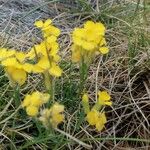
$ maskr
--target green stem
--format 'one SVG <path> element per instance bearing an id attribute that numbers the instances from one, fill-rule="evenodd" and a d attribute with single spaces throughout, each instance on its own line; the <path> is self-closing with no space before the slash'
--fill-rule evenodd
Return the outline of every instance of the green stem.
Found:
<path id="1" fill-rule="evenodd" d="M 55 87 L 54 83 L 54 79 L 50 74 L 51 87 L 50 89 L 51 99 L 54 104 L 54 98 L 55 88 L 53 87 Z"/>
<path id="2" fill-rule="evenodd" d="M 14 88 L 13 98 L 15 103 L 15 107 L 18 108 L 19 108 L 20 104 L 20 90 L 19 85 L 16 85 Z M 13 131 L 11 135 L 11 139 L 13 142 L 15 138 L 15 134 Z M 15 128 L 16 124 L 16 120 L 14 119 L 12 122 L 12 127 Z M 13 150 L 14 148 L 13 144 L 12 146 L 11 144 L 10 149 Z M 17 114 L 16 113 L 16 115 L 17 115 Z"/>
<path id="3" fill-rule="evenodd" d="M 84 62 L 84 57 L 82 57 L 79 68 L 80 72 L 80 77 L 79 90 L 79 95 L 83 92 L 84 86 L 87 79 L 88 71 L 88 67 L 89 69 L 88 65 Z"/>
<path id="4" fill-rule="evenodd" d="M 96 110 L 99 111 L 100 110 L 102 106 L 100 105 L 98 101 L 97 101 L 95 105 L 93 106 L 92 110 Z"/>
<path id="5" fill-rule="evenodd" d="M 49 74 L 49 71 L 48 73 L 50 85 L 50 94 L 52 102 L 54 102 L 54 90 L 55 92 L 54 88 L 55 90 L 54 85 L 54 77 L 53 76 Z M 49 61 L 50 67 L 52 67 L 52 63 L 53 59 L 49 54 L 49 50 L 47 49 L 47 45 L 46 40 L 45 38 L 45 43 L 46 49 L 47 57 Z"/>
<path id="6" fill-rule="evenodd" d="M 43 74 L 44 79 L 45 87 L 47 91 L 50 95 L 50 99 L 51 99 L 53 103 L 54 101 L 54 81 L 53 83 L 54 80 L 52 76 L 50 75 L 48 71 L 45 71 Z M 49 108 L 50 104 L 50 100 L 49 103 L 47 105 Z"/>
<path id="7" fill-rule="evenodd" d="M 16 85 L 14 90 L 13 97 L 15 102 L 15 106 L 18 107 L 20 106 L 20 89 L 19 85 Z"/>
<path id="8" fill-rule="evenodd" d="M 51 87 L 51 83 L 50 76 L 48 71 L 45 71 L 43 74 L 44 81 L 46 90 L 50 93 Z"/>

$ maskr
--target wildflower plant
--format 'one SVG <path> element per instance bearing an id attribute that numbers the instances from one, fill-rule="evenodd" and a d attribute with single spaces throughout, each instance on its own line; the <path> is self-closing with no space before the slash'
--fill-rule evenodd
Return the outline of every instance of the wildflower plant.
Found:
<path id="1" fill-rule="evenodd" d="M 73 41 L 72 48 L 72 61 L 76 63 L 79 63 L 80 75 L 80 80 L 79 93 L 81 93 L 84 87 L 83 87 L 85 82 L 87 78 L 88 70 L 93 60 L 96 55 L 101 54 L 103 55 L 108 53 L 109 51 L 105 38 L 105 34 L 106 30 L 104 25 L 101 23 L 95 23 L 92 21 L 88 21 L 86 22 L 85 22 L 82 28 L 76 28 L 73 30 L 72 37 Z"/>
<path id="2" fill-rule="evenodd" d="M 45 109 L 48 110 L 49 108 L 50 115 L 52 119 L 51 120 L 50 118 L 52 126 L 56 128 L 58 124 L 62 122 L 64 118 L 63 114 L 59 114 L 59 104 L 57 103 L 52 106 L 51 105 L 50 101 L 51 99 L 54 103 L 54 89 L 53 78 L 56 77 L 61 77 L 63 70 L 59 67 L 58 63 L 60 60 L 60 56 L 58 55 L 59 45 L 57 41 L 57 38 L 60 34 L 60 30 L 54 26 L 53 27 L 52 22 L 49 18 L 44 22 L 40 20 L 35 22 L 35 26 L 41 30 L 43 38 L 42 41 L 38 44 L 36 44 L 30 49 L 26 52 L 20 52 L 20 51 L 3 48 L 1 49 L 0 54 L 0 58 L 1 64 L 4 68 L 4 69 L 12 87 L 19 87 L 24 85 L 27 79 L 29 73 L 30 74 L 39 74 L 43 76 L 43 82 L 44 80 L 46 91 L 49 93 L 44 93 L 37 91 L 32 92 L 34 93 L 28 94 L 26 95 L 22 103 L 22 107 L 25 108 L 27 114 L 31 117 L 41 118 L 40 116 L 40 111 L 44 112 Z M 55 121 L 55 117 L 56 116 L 60 119 L 56 120 Z M 54 113 L 56 108 L 58 113 Z M 48 107 L 48 108 L 43 108 L 44 105 Z M 42 121 L 44 125 L 46 121 L 44 122 Z M 50 119 L 48 118 L 46 117 L 45 119 Z M 43 114 L 42 118 L 44 118 Z M 62 107 L 64 108 L 63 104 Z M 18 101 L 17 98 L 16 101 Z"/>
<path id="3" fill-rule="evenodd" d="M 0 64 L 4 67 L 5 73 L 9 80 L 12 87 L 17 89 L 23 87 L 21 86 L 26 86 L 27 80 L 29 74 L 39 74 L 42 76 L 42 80 L 45 85 L 45 91 L 33 91 L 25 95 L 21 104 L 22 108 L 25 109 L 26 113 L 29 117 L 34 118 L 36 122 L 40 121 L 46 129 L 57 129 L 59 124 L 65 121 L 65 116 L 64 114 L 65 106 L 61 104 L 55 100 L 55 88 L 54 79 L 62 76 L 63 72 L 59 65 L 61 59 L 58 53 L 59 51 L 59 47 L 58 38 L 61 33 L 59 29 L 52 24 L 52 20 L 48 19 L 44 21 L 39 20 L 34 23 L 35 27 L 42 32 L 42 40 L 38 43 L 34 44 L 28 51 L 23 52 L 16 50 L 12 49 L 0 48 Z M 87 21 L 82 28 L 76 28 L 73 30 L 72 37 L 73 42 L 71 50 L 72 50 L 72 54 L 71 58 L 73 63 L 78 63 L 79 65 L 80 82 L 77 97 L 80 101 L 81 97 L 80 96 L 83 91 L 85 86 L 85 82 L 87 78 L 89 68 L 95 56 L 99 54 L 107 54 L 109 50 L 105 38 L 105 34 L 106 30 L 104 25 L 101 23 L 96 23 L 92 21 Z M 95 126 L 97 130 L 101 131 L 104 127 L 107 121 L 105 113 L 102 108 L 107 105 L 111 107 L 110 95 L 105 91 L 98 91 L 98 100 L 92 108 L 89 103 L 89 97 L 87 93 L 84 93 L 82 97 L 82 104 L 84 111 L 86 115 L 86 119 L 89 124 Z M 20 99 L 15 99 L 17 106 L 21 105 L 20 104 Z"/>
<path id="4" fill-rule="evenodd" d="M 82 97 L 82 103 L 84 111 L 86 115 L 86 119 L 89 124 L 96 127 L 97 130 L 100 131 L 104 128 L 107 121 L 105 113 L 105 111 L 103 111 L 103 106 L 107 106 L 105 105 L 111 106 L 112 104 L 111 100 L 110 102 L 111 97 L 110 96 L 107 92 L 108 91 L 99 91 L 98 94 L 98 100 L 92 108 L 90 108 L 89 101 L 89 97 L 87 93 L 84 93 Z"/>

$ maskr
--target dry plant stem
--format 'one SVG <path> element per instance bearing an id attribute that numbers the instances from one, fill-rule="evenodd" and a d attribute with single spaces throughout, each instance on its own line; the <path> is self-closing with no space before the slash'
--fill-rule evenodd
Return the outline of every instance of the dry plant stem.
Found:
<path id="1" fill-rule="evenodd" d="M 92 146 L 85 143 L 81 141 L 67 133 L 57 128 L 55 128 L 55 132 L 56 131 L 66 136 L 72 140 L 76 142 L 80 145 L 81 145 L 87 149 L 91 149 L 92 147 Z"/>
<path id="2" fill-rule="evenodd" d="M 102 138 L 104 137 L 100 138 L 93 138 L 95 139 L 94 140 L 105 141 L 109 141 L 107 140 L 114 141 L 112 140 L 121 141 L 132 141 L 141 142 L 150 143 L 150 140 L 148 139 L 142 139 L 136 138 L 122 137 L 114 137 L 116 138 L 112 137 L 108 137 Z M 89 138 L 87 139 L 83 139 L 83 141 L 89 141 L 93 140 L 93 139 Z"/>
<path id="3" fill-rule="evenodd" d="M 0 124 L 2 124 L 6 122 L 14 116 L 18 111 L 21 107 L 21 104 L 12 114 L 0 122 Z"/>
<path id="4" fill-rule="evenodd" d="M 17 150 L 16 146 L 14 144 L 11 140 L 11 139 L 1 132 L 0 131 L 0 136 L 5 138 L 10 142 L 12 147 L 11 148 L 13 147 L 14 150 Z"/>

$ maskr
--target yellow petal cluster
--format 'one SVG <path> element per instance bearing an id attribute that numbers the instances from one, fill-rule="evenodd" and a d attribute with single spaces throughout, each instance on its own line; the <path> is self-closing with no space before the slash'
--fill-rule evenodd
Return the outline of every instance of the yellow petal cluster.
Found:
<path id="1" fill-rule="evenodd" d="M 46 128 L 50 127 L 51 126 L 54 128 L 56 128 L 58 125 L 59 124 L 64 121 L 64 113 L 63 115 L 64 110 L 64 106 L 58 103 L 54 103 L 51 107 L 50 109 L 44 109 L 41 113 L 41 117 L 39 118 L 40 120 Z"/>
<path id="2" fill-rule="evenodd" d="M 23 65 L 21 61 L 25 58 L 25 54 L 22 52 L 17 52 L 16 50 L 12 50 L 2 49 L 0 51 L 0 61 L 2 66 L 4 66 L 6 74 L 10 81 L 10 85 L 13 86 L 15 86 L 15 84 L 22 85 L 25 83 L 27 76 L 27 74 L 23 67 Z M 20 59 L 19 60 L 19 55 L 21 55 Z"/>
<path id="3" fill-rule="evenodd" d="M 10 82 L 10 84 L 12 87 L 15 86 L 16 83 L 20 85 L 23 85 L 25 83 L 27 76 L 26 72 L 23 70 L 23 69 L 12 66 L 7 66 L 5 69 L 6 74 Z"/>
<path id="4" fill-rule="evenodd" d="M 94 57 L 92 56 L 98 52 L 102 54 L 104 54 L 108 53 L 109 49 L 108 49 L 106 41 L 104 35 L 105 37 L 105 30 L 106 32 L 105 26 L 101 23 L 95 23 L 92 21 L 88 21 L 84 24 L 83 28 L 75 28 L 72 35 L 73 40 L 72 51 L 72 61 L 74 62 L 78 62 L 82 59 L 80 58 L 83 57 L 88 61 L 89 58 Z"/>
<path id="5" fill-rule="evenodd" d="M 20 85 L 24 84 L 27 78 L 27 73 L 44 73 L 45 71 L 49 72 L 50 75 L 57 77 L 61 76 L 62 72 L 63 72 L 61 68 L 59 67 L 58 63 L 60 59 L 60 56 L 58 55 L 59 45 L 57 41 L 57 38 L 60 34 L 60 30 L 52 25 L 52 21 L 49 19 L 45 20 L 47 21 L 36 21 L 35 24 L 36 27 L 40 28 L 43 34 L 43 41 L 42 41 L 38 44 L 34 45 L 27 53 L 25 52 L 3 48 L 0 49 L 0 62 L 2 66 L 4 66 L 7 75 L 9 79 L 12 86 L 15 86 L 16 84 Z"/>
<path id="6" fill-rule="evenodd" d="M 0 61 L 1 61 L 14 55 L 15 54 L 15 50 L 12 50 L 10 51 L 5 48 L 1 48 L 0 51 Z"/>
<path id="7" fill-rule="evenodd" d="M 57 37 L 59 36 L 60 32 L 60 30 L 52 25 L 52 21 L 49 19 L 48 18 L 45 22 L 40 20 L 35 22 L 35 26 L 41 29 L 41 32 L 42 30 L 44 40 L 40 43 L 31 48 L 27 55 L 28 59 L 38 59 L 37 63 L 31 69 L 33 73 L 42 73 L 46 71 L 50 73 L 53 76 L 60 77 L 62 73 L 62 69 L 59 67 L 58 63 L 60 59 L 60 56 L 58 55 L 59 45 L 57 41 Z"/>
<path id="8" fill-rule="evenodd" d="M 112 104 L 112 102 L 110 100 L 111 98 L 107 91 L 99 91 L 98 94 L 98 101 L 99 105 L 106 105 L 111 106 Z"/>
<path id="9" fill-rule="evenodd" d="M 39 111 L 38 111 L 41 106 L 46 103 L 47 103 L 50 97 L 50 95 L 46 93 L 42 93 L 38 91 L 35 92 L 31 93 L 33 94 L 27 94 L 24 99 L 22 103 L 22 107 L 26 108 L 26 111 L 29 116 L 34 117 L 38 115 Z"/>
<path id="10" fill-rule="evenodd" d="M 88 122 L 90 125 L 94 125 L 98 131 L 101 131 L 104 127 L 105 123 L 107 122 L 105 113 L 103 112 L 104 113 L 98 112 L 99 111 L 92 109 L 94 110 L 92 110 L 87 114 L 86 118 Z"/>
<path id="11" fill-rule="evenodd" d="M 108 91 L 99 91 L 98 94 L 98 100 L 92 108 L 90 110 L 89 97 L 87 93 L 85 93 L 83 94 L 82 99 L 82 103 L 84 111 L 86 115 L 86 119 L 89 124 L 96 127 L 97 130 L 100 131 L 103 129 L 107 121 L 105 113 L 102 108 L 102 106 L 106 105 L 111 106 L 112 104 L 111 100 L 110 102 L 111 97 L 110 96 L 107 92 Z"/>
<path id="12" fill-rule="evenodd" d="M 35 22 L 34 24 L 36 27 L 41 29 L 44 37 L 48 37 L 52 35 L 56 36 L 56 37 L 60 35 L 60 30 L 54 26 L 52 24 L 52 20 L 48 19 L 45 21 L 40 20 Z"/>

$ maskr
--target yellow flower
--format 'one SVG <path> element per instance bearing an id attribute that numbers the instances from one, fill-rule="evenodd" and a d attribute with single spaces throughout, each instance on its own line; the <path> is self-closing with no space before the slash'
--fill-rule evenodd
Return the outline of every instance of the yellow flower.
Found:
<path id="1" fill-rule="evenodd" d="M 93 109 L 94 110 L 92 110 L 88 113 L 86 118 L 89 124 L 92 125 L 96 125 L 97 121 L 98 123 L 99 117 L 99 112 L 98 111 Z"/>
<path id="2" fill-rule="evenodd" d="M 56 36 L 52 35 L 50 36 L 46 39 L 47 43 L 51 44 L 56 42 L 57 40 Z"/>
<path id="3" fill-rule="evenodd" d="M 8 67 L 12 67 L 10 66 L 20 69 L 22 69 L 22 65 L 15 59 L 17 58 L 12 57 L 7 59 L 6 59 L 1 62 L 2 65 Z"/>
<path id="4" fill-rule="evenodd" d="M 18 61 L 15 57 L 11 57 L 6 59 L 5 58 L 2 62 L 1 60 L 1 64 L 5 67 L 6 74 L 8 77 L 10 81 L 12 87 L 15 83 L 16 83 L 20 85 L 23 85 L 25 82 L 27 78 L 27 74 L 23 67 L 23 66 L 24 65 L 19 62 Z"/>
<path id="5" fill-rule="evenodd" d="M 79 62 L 81 60 L 81 56 L 80 47 L 76 45 L 73 44 L 72 47 L 72 61 L 75 62 Z"/>
<path id="6" fill-rule="evenodd" d="M 34 106 L 28 106 L 26 109 L 27 114 L 32 117 L 34 117 L 38 115 L 38 108 Z"/>
<path id="7" fill-rule="evenodd" d="M 41 96 L 43 103 L 47 103 L 49 101 L 50 95 L 47 93 L 42 93 Z"/>
<path id="8" fill-rule="evenodd" d="M 42 93 L 41 93 L 37 91 L 35 93 L 34 91 L 31 95 L 30 101 L 31 99 L 30 105 L 33 106 L 38 107 L 42 106 L 43 102 L 44 103 L 42 99 Z"/>
<path id="9" fill-rule="evenodd" d="M 22 67 L 25 71 L 29 73 L 33 72 L 34 65 L 33 64 L 25 63 L 22 65 Z"/>
<path id="10" fill-rule="evenodd" d="M 51 108 L 50 110 L 51 114 L 50 112 L 51 115 L 50 122 L 55 129 L 58 125 L 60 123 L 64 121 L 64 115 L 62 114 L 64 110 L 64 106 L 57 103 L 55 103 Z"/>
<path id="11" fill-rule="evenodd" d="M 111 97 L 110 96 L 107 92 L 108 91 L 99 91 L 98 94 L 98 101 L 99 105 L 106 105 L 111 106 L 112 104 L 111 100 L 110 102 Z"/>
<path id="12" fill-rule="evenodd" d="M 59 113 L 63 112 L 64 110 L 64 106 L 56 102 L 53 106 L 52 105 L 51 111 L 53 115 Z"/>
<path id="13" fill-rule="evenodd" d="M 50 97 L 50 95 L 46 93 L 42 93 L 38 91 L 36 91 L 31 94 L 32 95 L 27 94 L 24 99 L 22 103 L 22 107 L 26 107 L 26 111 L 29 116 L 36 116 L 38 113 L 39 108 L 45 103 L 47 103 Z"/>
<path id="14" fill-rule="evenodd" d="M 23 52 L 17 52 L 16 51 L 15 56 L 17 59 L 18 60 L 20 61 L 18 62 L 24 62 L 26 58 L 26 54 Z"/>
<path id="15" fill-rule="evenodd" d="M 107 121 L 105 113 L 103 112 L 104 113 L 99 113 L 99 118 L 96 124 L 96 128 L 99 132 L 100 131 L 104 128 L 104 126 Z"/>
<path id="16" fill-rule="evenodd" d="M 87 21 L 84 25 L 84 27 L 85 29 L 95 33 L 99 35 L 104 36 L 105 32 L 105 26 L 101 23 L 95 23 L 92 21 Z"/>
<path id="17" fill-rule="evenodd" d="M 36 21 L 34 24 L 36 27 L 41 28 L 45 28 L 49 26 L 52 22 L 51 19 L 48 19 L 44 22 L 41 20 Z"/>
<path id="18" fill-rule="evenodd" d="M 108 45 L 107 44 L 107 43 L 104 37 L 102 37 L 99 44 L 100 47 Z"/>
<path id="19" fill-rule="evenodd" d="M 63 72 L 61 68 L 55 63 L 53 59 L 51 60 L 50 61 L 47 57 L 43 56 L 44 57 L 41 57 L 39 61 L 38 60 L 37 64 L 34 65 L 33 70 L 34 73 L 42 73 L 40 72 L 45 73 L 43 72 L 47 71 L 51 74 L 50 75 L 57 77 L 61 76 L 62 72 Z M 56 57 L 55 59 L 57 59 Z"/>
<path id="20" fill-rule="evenodd" d="M 89 102 L 89 98 L 87 93 L 84 93 L 82 97 L 82 103 L 84 111 L 86 114 L 90 111 Z"/>
<path id="21" fill-rule="evenodd" d="M 48 57 L 48 55 L 54 57 L 56 56 L 54 55 L 58 55 L 57 53 L 59 49 L 59 45 L 55 40 L 54 36 L 51 36 L 49 37 L 45 40 L 40 43 L 41 44 L 34 45 L 34 47 L 28 52 L 27 57 L 30 57 L 28 58 L 32 59 L 36 57 L 35 52 L 36 50 L 36 54 L 40 57 L 43 56 Z M 50 42 L 52 43 L 49 43 Z"/>
<path id="22" fill-rule="evenodd" d="M 103 113 L 99 112 L 98 111 L 93 109 L 94 110 L 92 110 L 88 113 L 86 118 L 89 124 L 91 125 L 95 125 L 96 129 L 99 131 L 101 131 L 104 127 L 105 123 L 107 122 L 106 117 L 104 111 Z"/>
<path id="23" fill-rule="evenodd" d="M 27 58 L 30 59 L 34 59 L 36 55 L 35 56 L 35 51 L 33 46 L 30 50 L 29 49 L 26 55 Z"/>
<path id="24" fill-rule="evenodd" d="M 98 45 L 102 39 L 105 33 L 105 28 L 103 24 L 101 23 L 95 23 L 91 21 L 87 21 L 84 25 L 84 27 L 82 28 L 75 28 L 75 30 L 73 32 L 73 40 L 74 44 L 82 47 L 83 49 L 88 50 L 95 50 Z"/>
<path id="25" fill-rule="evenodd" d="M 60 77 L 62 73 L 62 70 L 59 66 L 54 63 L 52 63 L 52 65 L 49 70 L 49 73 L 53 76 Z"/>
<path id="26" fill-rule="evenodd" d="M 88 50 L 86 51 L 90 51 L 94 49 L 95 47 L 96 49 L 96 47 L 95 43 L 84 41 L 83 41 L 82 45 L 83 49 Z"/>
<path id="27" fill-rule="evenodd" d="M 51 55 L 53 59 L 53 62 L 59 62 L 61 58 L 60 57 L 59 55 L 52 55 L 54 56 Z"/>
<path id="28" fill-rule="evenodd" d="M 39 28 L 41 28 L 41 29 L 43 33 L 44 38 L 46 38 L 52 35 L 56 36 L 56 37 L 60 35 L 60 30 L 54 26 L 52 25 L 52 21 L 49 19 L 48 18 L 45 22 L 41 20 L 35 22 L 34 25 Z"/>
<path id="29" fill-rule="evenodd" d="M 107 54 L 109 52 L 109 48 L 107 47 L 100 47 L 99 50 L 102 54 Z"/>
<path id="30" fill-rule="evenodd" d="M 1 50 L 0 48 L 0 61 L 12 56 L 15 54 L 15 50 L 7 50 L 6 48 L 2 48 Z"/>
<path id="31" fill-rule="evenodd" d="M 62 114 L 58 114 L 60 113 L 56 114 L 53 116 L 52 117 L 50 120 L 50 122 L 55 129 L 58 125 L 59 124 L 64 121 L 64 115 Z"/>
<path id="32" fill-rule="evenodd" d="M 64 106 L 57 103 L 56 103 L 49 109 L 45 109 L 41 112 L 41 116 L 40 116 L 39 120 L 42 121 L 43 125 L 47 128 L 51 126 L 54 128 L 56 128 L 58 125 L 59 124 L 64 121 L 64 113 L 63 115 L 64 110 Z"/>
<path id="33" fill-rule="evenodd" d="M 35 65 L 41 68 L 42 70 L 43 68 L 43 73 L 46 69 L 47 71 L 50 67 L 50 62 L 47 57 L 41 57 L 37 64 Z"/>
<path id="34" fill-rule="evenodd" d="M 46 93 L 42 93 L 38 91 L 36 91 L 32 93 L 30 96 L 28 93 L 23 101 L 22 106 L 24 107 L 28 107 L 30 105 L 37 107 L 39 107 L 45 103 L 47 103 L 49 99 L 50 95 Z"/>
<path id="35" fill-rule="evenodd" d="M 40 115 L 39 119 L 47 129 L 49 126 L 50 110 L 51 109 L 45 109 L 41 111 L 41 117 Z"/>
<path id="36" fill-rule="evenodd" d="M 52 35 L 56 36 L 57 38 L 60 34 L 60 30 L 57 28 L 51 25 L 52 26 L 48 26 L 48 27 L 44 29 L 43 27 L 43 34 L 44 38 L 46 38 Z"/>
<path id="37" fill-rule="evenodd" d="M 44 71 L 45 70 L 36 64 L 33 66 L 32 72 L 35 73 L 43 73 Z"/>
<path id="38" fill-rule="evenodd" d="M 104 54 L 108 53 L 109 49 L 106 46 L 107 44 L 104 36 L 106 31 L 105 26 L 101 23 L 96 23 L 92 21 L 89 21 L 85 22 L 83 27 L 81 28 L 75 28 L 72 35 L 73 42 L 72 49 L 72 61 L 75 62 L 80 62 L 82 57 L 83 59 L 81 60 L 84 60 L 84 63 L 88 63 L 92 62 L 92 61 L 96 54 Z"/>
<path id="39" fill-rule="evenodd" d="M 52 35 L 46 39 L 39 44 L 36 45 L 28 52 L 26 57 L 28 57 L 30 59 L 36 58 L 38 55 L 38 60 L 34 65 L 26 63 L 23 64 L 23 68 L 28 72 L 39 73 L 45 73 L 43 72 L 47 71 L 53 76 L 60 77 L 62 73 L 62 69 L 57 64 L 60 59 L 60 56 L 57 54 L 59 47 L 58 43 L 56 41 L 57 38 L 54 36 Z M 35 53 L 36 50 L 36 55 Z"/>
<path id="40" fill-rule="evenodd" d="M 24 99 L 22 103 L 22 107 L 28 107 L 31 103 L 31 95 L 27 94 Z"/>
<path id="41" fill-rule="evenodd" d="M 8 77 L 10 81 L 11 84 L 12 82 L 11 86 L 12 84 L 13 86 L 13 82 L 19 84 L 20 86 L 24 84 L 26 80 L 27 76 L 26 72 L 22 69 L 20 69 L 13 67 L 9 67 L 9 66 L 5 68 L 6 74 Z"/>
<path id="42" fill-rule="evenodd" d="M 39 104 L 37 104 L 33 102 L 31 102 L 31 105 L 36 105 L 34 106 L 38 105 L 41 106 L 42 104 L 47 103 L 50 97 L 51 96 L 47 93 L 44 93 L 37 91 L 35 93 L 34 91 L 31 95 L 33 100 L 34 99 L 39 99 Z"/>

